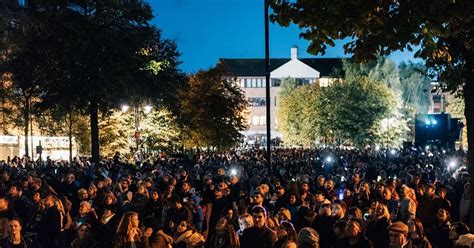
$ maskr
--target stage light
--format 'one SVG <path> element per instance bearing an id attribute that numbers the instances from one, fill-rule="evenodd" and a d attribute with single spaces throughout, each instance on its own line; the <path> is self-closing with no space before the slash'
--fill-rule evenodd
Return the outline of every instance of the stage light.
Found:
<path id="1" fill-rule="evenodd" d="M 425 123 L 427 125 L 431 125 L 431 121 L 430 120 L 426 120 Z"/>
<path id="2" fill-rule="evenodd" d="M 437 125 L 437 121 L 436 120 L 432 120 L 431 123 L 433 125 Z"/>
<path id="3" fill-rule="evenodd" d="M 230 175 L 235 176 L 233 175 L 237 175 L 237 169 L 233 168 L 231 169 L 230 170 Z"/>
<path id="4" fill-rule="evenodd" d="M 390 149 L 390 153 L 391 155 L 395 155 L 396 154 L 396 150 L 392 149 L 391 151 Z"/>

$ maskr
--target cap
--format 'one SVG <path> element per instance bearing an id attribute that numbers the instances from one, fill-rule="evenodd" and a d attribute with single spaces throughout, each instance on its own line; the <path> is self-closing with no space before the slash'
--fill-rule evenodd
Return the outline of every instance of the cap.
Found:
<path id="1" fill-rule="evenodd" d="M 408 235 L 408 230 L 409 230 L 407 225 L 400 221 L 399 221 L 392 224 L 388 227 L 388 230 L 391 231 L 404 234 L 404 235 Z"/>

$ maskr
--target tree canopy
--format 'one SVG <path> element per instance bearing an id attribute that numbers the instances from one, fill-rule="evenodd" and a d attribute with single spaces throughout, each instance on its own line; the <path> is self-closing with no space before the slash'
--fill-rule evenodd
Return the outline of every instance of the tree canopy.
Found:
<path id="1" fill-rule="evenodd" d="M 25 15 L 29 18 L 28 22 L 18 22 L 14 29 L 19 38 L 9 42 L 15 45 L 7 57 L 2 71 L 11 73 L 13 84 L 23 83 L 27 86 L 34 86 L 39 89 L 41 104 L 44 109 L 61 107 L 69 111 L 77 110 L 90 115 L 92 150 L 94 161 L 98 163 L 99 151 L 98 111 L 106 112 L 124 102 L 137 102 L 142 101 L 170 105 L 176 102 L 176 93 L 179 88 L 178 84 L 184 82 L 184 77 L 177 68 L 179 55 L 174 42 L 161 39 L 161 32 L 150 22 L 153 17 L 151 6 L 144 1 L 91 1 L 87 0 L 71 1 L 53 1 L 35 1 L 35 5 L 24 9 Z M 21 63 L 26 63 L 28 70 L 15 70 Z"/>
<path id="2" fill-rule="evenodd" d="M 245 113 L 247 106 L 247 102 L 243 93 L 232 78 L 225 77 L 228 75 L 220 65 L 207 71 L 201 71 L 191 76 L 187 87 L 180 92 L 180 99 L 181 119 L 184 124 L 183 133 L 184 144 L 188 147 L 208 147 L 227 148 L 233 146 L 242 136 L 240 132 L 246 130 L 247 126 L 247 121 Z"/>

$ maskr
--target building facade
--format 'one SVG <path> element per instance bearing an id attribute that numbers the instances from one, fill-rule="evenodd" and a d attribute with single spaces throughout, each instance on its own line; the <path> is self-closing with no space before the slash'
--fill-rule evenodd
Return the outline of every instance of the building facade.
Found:
<path id="1" fill-rule="evenodd" d="M 266 98 L 265 59 L 235 59 L 221 58 L 219 62 L 231 75 L 243 91 L 249 103 L 249 114 L 248 119 L 249 129 L 243 133 L 247 137 L 254 137 L 257 141 L 266 136 L 266 104 L 270 104 L 271 115 L 270 115 L 272 138 L 280 138 L 281 134 L 278 130 L 278 122 L 277 115 L 280 97 L 280 86 L 283 80 L 287 78 L 292 78 L 296 80 L 298 84 L 310 84 L 317 83 L 323 87 L 328 86 L 333 79 L 331 76 L 335 69 L 342 69 L 342 59 L 336 58 L 298 58 L 298 47 L 295 46 L 290 49 L 290 58 L 278 59 L 271 59 L 270 64 L 271 98 L 269 103 L 266 102 Z"/>

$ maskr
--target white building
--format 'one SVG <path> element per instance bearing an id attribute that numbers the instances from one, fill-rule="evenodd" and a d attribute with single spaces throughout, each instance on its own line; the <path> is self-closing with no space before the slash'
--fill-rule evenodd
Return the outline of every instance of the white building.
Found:
<path id="1" fill-rule="evenodd" d="M 318 83 L 322 86 L 328 86 L 334 69 L 342 69 L 342 59 L 336 58 L 298 58 L 298 47 L 295 46 L 290 49 L 291 58 L 277 59 L 270 59 L 271 98 L 270 102 L 271 106 L 271 120 L 272 138 L 281 137 L 281 133 L 278 130 L 278 121 L 276 117 L 278 110 L 280 87 L 281 81 L 286 78 L 295 78 L 299 84 L 307 84 Z M 235 59 L 221 58 L 220 62 L 232 76 L 236 78 L 237 82 L 245 93 L 249 103 L 249 129 L 243 135 L 259 138 L 266 136 L 266 106 L 265 87 L 266 83 L 265 78 L 265 59 Z"/>

